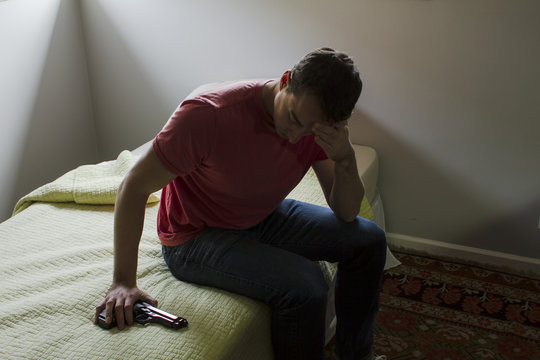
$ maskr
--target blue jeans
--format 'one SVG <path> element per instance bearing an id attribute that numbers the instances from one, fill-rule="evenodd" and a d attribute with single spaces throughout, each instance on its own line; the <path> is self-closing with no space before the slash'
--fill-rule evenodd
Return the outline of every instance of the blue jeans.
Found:
<path id="1" fill-rule="evenodd" d="M 339 220 L 330 209 L 286 198 L 270 216 L 254 227 L 244 230 L 206 228 L 191 240 L 178 246 L 163 247 L 164 258 L 173 275 L 180 280 L 218 288 L 260 300 L 270 305 L 272 309 L 272 342 L 276 359 L 323 359 L 325 342 L 325 320 L 328 286 L 318 264 L 313 260 L 325 260 L 331 262 L 339 262 L 335 290 L 335 301 L 337 321 L 336 338 L 336 350 L 341 359 L 362 359 L 372 352 L 373 336 L 372 328 L 378 310 L 380 285 L 386 254 L 386 239 L 383 230 L 373 222 L 359 217 L 349 223 Z"/>

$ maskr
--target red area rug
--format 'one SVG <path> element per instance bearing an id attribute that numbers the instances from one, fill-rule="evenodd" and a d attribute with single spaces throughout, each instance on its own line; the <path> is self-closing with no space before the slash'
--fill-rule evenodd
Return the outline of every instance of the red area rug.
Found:
<path id="1" fill-rule="evenodd" d="M 489 270 L 484 268 L 409 254 L 393 252 L 403 264 L 384 273 L 380 309 L 375 326 L 375 353 L 387 355 L 389 360 L 475 360 L 492 359 L 515 360 L 540 360 L 540 280 Z"/>

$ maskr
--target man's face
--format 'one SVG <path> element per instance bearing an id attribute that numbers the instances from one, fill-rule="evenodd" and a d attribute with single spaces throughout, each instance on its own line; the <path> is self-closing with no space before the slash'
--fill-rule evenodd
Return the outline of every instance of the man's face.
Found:
<path id="1" fill-rule="evenodd" d="M 274 106 L 274 118 L 275 130 L 280 137 L 287 139 L 293 144 L 297 143 L 303 136 L 312 134 L 312 128 L 315 123 L 322 123 L 326 125 L 330 125 L 327 117 L 322 110 L 318 102 L 316 97 L 310 94 L 304 93 L 296 95 L 291 92 L 286 91 L 286 86 L 280 90 L 275 99 Z"/>

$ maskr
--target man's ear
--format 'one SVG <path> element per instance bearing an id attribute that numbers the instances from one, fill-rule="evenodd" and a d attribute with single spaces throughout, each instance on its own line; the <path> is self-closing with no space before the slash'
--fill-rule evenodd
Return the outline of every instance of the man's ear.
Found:
<path id="1" fill-rule="evenodd" d="M 288 69 L 287 71 L 285 71 L 280 80 L 280 89 L 282 89 L 286 87 L 290 83 L 291 73 Z"/>

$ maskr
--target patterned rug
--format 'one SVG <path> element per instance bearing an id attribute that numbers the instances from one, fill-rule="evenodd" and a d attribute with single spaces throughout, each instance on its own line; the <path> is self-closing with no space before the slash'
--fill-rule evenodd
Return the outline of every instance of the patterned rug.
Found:
<path id="1" fill-rule="evenodd" d="M 380 311 L 374 328 L 375 338 L 374 349 L 376 353 L 387 355 L 389 360 L 479 360 L 488 359 L 517 360 L 540 360 L 540 280 L 503 273 L 478 267 L 393 251 L 395 255 L 403 264 L 384 273 Z M 333 343 L 326 349 L 331 351 Z"/>

